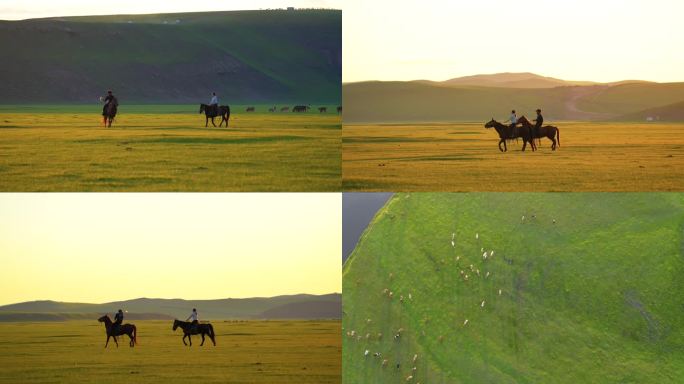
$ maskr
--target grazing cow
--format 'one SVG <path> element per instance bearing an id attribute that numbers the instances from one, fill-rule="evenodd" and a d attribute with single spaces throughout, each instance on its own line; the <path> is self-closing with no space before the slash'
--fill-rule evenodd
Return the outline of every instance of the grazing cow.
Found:
<path id="1" fill-rule="evenodd" d="M 301 105 L 297 105 L 292 108 L 292 112 L 307 112 L 310 108 L 309 106 Z"/>
<path id="2" fill-rule="evenodd" d="M 320 107 L 318 108 L 319 112 L 320 113 L 327 113 L 327 107 Z"/>
<path id="3" fill-rule="evenodd" d="M 281 107 L 280 112 L 287 112 L 291 109 L 288 107 Z"/>
<path id="4" fill-rule="evenodd" d="M 342 106 L 338 106 L 337 108 L 337 112 L 338 114 L 342 113 Z"/>
<path id="5" fill-rule="evenodd" d="M 246 108 L 246 112 L 255 112 L 255 108 L 254 106 L 250 106 Z"/>

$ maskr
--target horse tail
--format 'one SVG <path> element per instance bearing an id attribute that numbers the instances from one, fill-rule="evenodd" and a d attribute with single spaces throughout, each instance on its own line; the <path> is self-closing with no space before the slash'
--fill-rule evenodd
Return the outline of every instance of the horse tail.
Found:
<path id="1" fill-rule="evenodd" d="M 560 132 L 559 128 L 556 128 L 557 142 L 557 144 L 560 148 Z"/>
<path id="2" fill-rule="evenodd" d="M 214 331 L 213 326 L 212 324 L 208 324 L 208 329 L 210 333 L 210 336 L 212 340 L 214 343 L 215 345 L 215 335 Z"/>
<path id="3" fill-rule="evenodd" d="M 132 331 L 133 337 L 134 346 L 138 344 L 137 339 L 137 330 L 136 326 L 132 324 L 133 332 Z"/>

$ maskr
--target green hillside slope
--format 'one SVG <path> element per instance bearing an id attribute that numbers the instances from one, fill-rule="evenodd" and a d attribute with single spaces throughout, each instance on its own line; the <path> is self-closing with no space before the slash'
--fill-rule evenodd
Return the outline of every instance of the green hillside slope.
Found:
<path id="1" fill-rule="evenodd" d="M 349 383 L 389 383 L 406 382 L 447 383 L 674 383 L 684 377 L 684 308 L 680 299 L 684 284 L 684 195 L 680 194 L 396 194 L 376 216 L 343 269 L 344 382 Z"/>
<path id="2" fill-rule="evenodd" d="M 0 65 L 0 77 L 4 85 L 0 89 L 0 103 L 45 103 L 94 102 L 108 88 L 113 89 L 122 102 L 133 103 L 208 102 L 210 93 L 215 90 L 225 103 L 285 102 L 300 103 L 338 103 L 341 90 L 341 10 L 273 10 L 147 15 L 129 15 L 57 18 L 0 22 L 0 50 L 5 53 Z"/>
<path id="3" fill-rule="evenodd" d="M 371 82 L 349 83 L 343 85 L 344 119 L 346 123 L 474 121 L 483 122 L 493 117 L 501 120 L 506 120 L 511 109 L 516 109 L 519 115 L 534 116 L 535 108 L 542 108 L 547 121 L 560 120 L 608 120 L 627 114 L 658 106 L 684 101 L 684 83 L 657 84 L 653 83 L 633 83 L 613 85 L 575 86 L 566 86 L 551 88 L 517 88 L 441 84 L 419 81 L 409 82 Z"/>
<path id="4" fill-rule="evenodd" d="M 282 318 L 282 311 L 278 310 L 289 305 L 288 318 L 299 319 L 321 318 L 319 308 L 322 301 L 329 307 L 336 305 L 341 308 L 341 298 L 340 294 L 316 295 L 300 294 L 261 298 L 202 300 L 164 299 L 141 298 L 130 300 L 99 304 L 57 302 L 53 301 L 34 301 L 0 306 L 0 314 L 21 313 L 69 313 L 73 314 L 82 313 L 111 313 L 121 308 L 132 313 L 156 313 L 178 318 L 186 318 L 193 307 L 197 308 L 203 318 L 208 319 L 235 319 L 268 318 L 268 311 L 274 311 L 278 318 Z M 0 315 L 0 321 L 4 318 Z"/>
<path id="5" fill-rule="evenodd" d="M 637 112 L 624 115 L 614 119 L 618 121 L 645 121 L 650 118 L 654 121 L 673 122 L 684 121 L 684 101 L 659 107 L 650 108 Z"/>

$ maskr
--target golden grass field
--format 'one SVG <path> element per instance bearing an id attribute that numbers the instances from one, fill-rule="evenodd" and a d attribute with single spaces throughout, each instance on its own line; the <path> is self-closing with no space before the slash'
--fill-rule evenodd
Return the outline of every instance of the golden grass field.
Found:
<path id="1" fill-rule="evenodd" d="M 205 116 L 193 114 L 120 114 L 111 128 L 104 128 L 97 113 L 48 113 L 40 114 L 18 113 L 0 113 L 0 191 L 339 191 L 341 186 L 341 117 L 335 114 L 233 114 L 228 128 L 204 128 Z"/>
<path id="2" fill-rule="evenodd" d="M 343 191 L 523 191 L 527 192 L 568 191 L 684 191 L 684 124 L 661 124 L 568 122 L 552 123 L 560 129 L 560 149 L 552 153 L 550 148 L 551 142 L 544 138 L 538 152 L 521 152 L 522 142 L 509 144 L 507 153 L 500 152 L 497 146 L 499 139 L 494 129 L 484 129 L 484 123 L 391 124 L 379 125 L 347 125 L 343 127 L 342 161 Z"/>
<path id="3" fill-rule="evenodd" d="M 103 325 L 94 320 L 51 323 L 0 323 L 0 383 L 7 383 L 203 383 L 341 383 L 341 327 L 339 321 L 251 321 L 233 322 L 213 321 L 218 345 L 214 347 L 208 339 L 203 347 L 198 346 L 200 339 L 194 336 L 192 347 L 182 346 L 182 331 L 172 332 L 172 321 L 134 321 L 138 329 L 138 346 L 130 348 L 127 341 L 120 341 L 117 349 L 111 340 L 109 349 L 104 349 L 105 334 Z"/>

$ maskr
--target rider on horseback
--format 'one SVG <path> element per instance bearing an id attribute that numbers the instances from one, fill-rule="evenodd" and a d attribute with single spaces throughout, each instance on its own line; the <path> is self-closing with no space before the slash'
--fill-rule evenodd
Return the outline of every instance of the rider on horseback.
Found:
<path id="1" fill-rule="evenodd" d="M 541 109 L 537 109 L 536 111 L 537 115 L 537 119 L 532 120 L 536 122 L 534 127 L 533 130 L 533 135 L 532 139 L 539 136 L 540 129 L 542 126 L 544 120 L 542 115 L 541 114 Z"/>
<path id="2" fill-rule="evenodd" d="M 112 90 L 108 90 L 107 92 L 107 96 L 103 99 L 99 99 L 104 101 L 104 104 L 102 114 L 103 118 L 106 123 L 107 113 L 107 108 L 110 103 L 114 103 L 115 106 L 118 106 L 118 101 L 115 96 L 113 96 Z"/>
<path id="3" fill-rule="evenodd" d="M 196 333 L 198 329 L 198 316 L 196 308 L 193 308 L 192 312 L 190 315 L 186 320 L 187 321 L 191 319 L 192 319 L 192 325 L 193 333 Z"/>
<path id="4" fill-rule="evenodd" d="M 511 129 L 510 136 L 511 139 L 515 138 L 516 134 L 515 133 L 515 129 L 517 122 L 517 118 L 515 110 L 513 110 L 512 109 L 511 114 L 509 119 L 504 122 L 506 122 L 510 121 L 511 124 L 510 125 Z"/>
<path id="5" fill-rule="evenodd" d="M 212 96 L 211 100 L 209 104 L 210 112 L 211 110 L 214 116 L 218 115 L 218 97 L 217 97 L 215 92 L 212 92 Z"/>
<path id="6" fill-rule="evenodd" d="M 120 327 L 123 321 L 124 316 L 123 312 L 120 308 L 116 314 L 115 313 L 114 321 L 112 325 L 112 334 L 116 334 L 116 333 Z"/>

